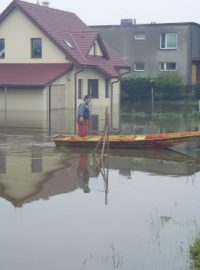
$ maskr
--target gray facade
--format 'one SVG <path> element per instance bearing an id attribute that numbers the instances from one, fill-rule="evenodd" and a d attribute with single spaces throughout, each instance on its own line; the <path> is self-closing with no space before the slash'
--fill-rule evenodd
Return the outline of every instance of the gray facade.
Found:
<path id="1" fill-rule="evenodd" d="M 120 25 L 110 25 L 92 26 L 93 29 L 99 32 L 104 40 L 109 44 L 130 64 L 132 72 L 129 75 L 136 77 L 142 76 L 145 77 L 155 77 L 158 73 L 168 71 L 177 71 L 183 78 L 184 82 L 188 85 L 194 85 L 200 82 L 200 74 L 199 70 L 200 60 L 200 25 L 196 23 L 178 23 L 156 24 L 155 23 L 149 24 L 134 24 L 128 20 L 128 24 L 124 23 Z"/>

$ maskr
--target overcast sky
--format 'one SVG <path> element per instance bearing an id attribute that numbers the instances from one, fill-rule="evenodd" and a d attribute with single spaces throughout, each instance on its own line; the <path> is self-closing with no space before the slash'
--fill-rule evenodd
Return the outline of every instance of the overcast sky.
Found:
<path id="1" fill-rule="evenodd" d="M 181 22 L 193 22 L 200 23 L 200 0 L 165 0 L 167 1 L 159 0 L 101 0 L 97 1 L 93 0 L 49 0 L 50 7 L 72 12 L 73 12 L 83 20 L 86 24 L 91 25 L 119 24 L 121 19 L 136 19 L 137 24 L 149 23 L 154 22 L 158 23 Z M 13 1 L 7 0 L 0 0 L 0 13 Z M 26 2 L 36 3 L 38 0 L 26 0 Z M 40 4 L 41 2 L 44 0 L 40 0 Z"/>

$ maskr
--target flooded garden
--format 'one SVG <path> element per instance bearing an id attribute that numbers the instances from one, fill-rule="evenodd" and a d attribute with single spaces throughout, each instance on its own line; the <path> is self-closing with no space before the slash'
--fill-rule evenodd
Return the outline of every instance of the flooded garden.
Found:
<path id="1" fill-rule="evenodd" d="M 142 270 L 179 270 L 199 269 L 194 260 L 200 235 L 200 198 L 199 194 L 200 186 L 200 147 L 198 141 L 172 150 L 111 150 L 109 156 L 105 158 L 104 168 L 99 165 L 99 156 L 94 157 L 91 150 L 56 148 L 52 138 L 56 131 L 49 135 L 49 130 L 44 131 L 19 128 L 9 128 L 2 125 L 0 136 L 0 209 L 1 213 L 0 252 L 0 268 L 4 270 L 46 269 L 95 270 L 127 269 Z M 170 104 L 154 104 L 133 106 L 121 109 L 119 121 L 113 119 L 113 132 L 126 134 L 135 133 L 173 132 L 182 131 L 199 130 L 199 109 L 197 102 L 190 104 Z M 102 171 L 107 171 L 107 179 Z M 94 132 L 98 129 L 95 124 Z"/>

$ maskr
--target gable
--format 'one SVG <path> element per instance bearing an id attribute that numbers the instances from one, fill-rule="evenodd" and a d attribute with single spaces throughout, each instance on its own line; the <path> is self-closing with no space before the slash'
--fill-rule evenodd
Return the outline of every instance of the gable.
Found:
<path id="1" fill-rule="evenodd" d="M 3 12 L 0 16 L 0 27 L 6 21 L 8 20 L 9 16 L 15 12 L 16 10 L 23 15 L 30 24 L 40 33 L 45 45 L 47 46 L 44 51 L 44 58 L 34 59 L 34 62 L 57 62 L 64 63 L 68 58 L 68 62 L 72 62 L 82 67 L 91 67 L 96 69 L 103 74 L 109 77 L 120 77 L 119 69 L 124 68 L 129 68 L 129 65 L 118 55 L 109 48 L 101 38 L 98 32 L 95 32 L 73 13 L 42 6 L 18 0 L 14 0 Z M 24 33 L 18 33 L 18 31 L 21 27 L 22 24 L 24 29 L 26 23 L 20 23 L 15 19 L 14 31 L 10 28 L 6 35 L 12 34 L 12 41 L 10 47 L 16 49 L 12 56 L 9 60 L 6 56 L 6 61 L 11 62 L 28 62 L 32 63 L 32 59 L 30 59 L 30 44 L 21 42 L 24 37 Z M 54 58 L 54 52 L 49 53 L 48 48 L 52 47 L 57 48 L 56 53 L 60 54 L 60 58 Z M 24 55 L 26 55 L 25 59 L 18 57 L 16 60 L 16 56 L 24 49 Z M 21 43 L 14 46 L 16 40 Z M 99 56 L 103 57 L 96 57 L 95 53 Z M 12 51 L 10 49 L 9 54 L 10 55 Z M 18 51 L 16 48 L 18 45 Z M 17 40 L 16 37 L 16 32 L 17 34 Z"/>
<path id="2" fill-rule="evenodd" d="M 98 41 L 99 40 L 95 40 L 88 54 L 88 55 L 93 56 L 99 56 L 103 57 L 103 53 L 100 45 Z"/>
<path id="3" fill-rule="evenodd" d="M 6 56 L 5 60 L 0 58 L 0 62 L 7 63 L 27 63 L 36 62 L 53 63 L 51 62 L 58 63 L 67 63 L 65 55 L 60 49 L 56 47 L 54 43 L 42 32 L 18 9 L 14 9 L 0 24 L 0 38 L 5 39 L 5 50 Z M 42 38 L 42 59 L 31 59 L 31 38 Z"/>

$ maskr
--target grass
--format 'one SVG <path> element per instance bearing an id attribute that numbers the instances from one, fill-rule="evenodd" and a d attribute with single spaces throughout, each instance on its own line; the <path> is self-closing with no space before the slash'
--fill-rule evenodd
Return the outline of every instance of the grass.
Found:
<path id="1" fill-rule="evenodd" d="M 60 149 L 62 156 L 63 159 L 69 157 L 70 153 L 70 152 L 69 148 L 65 147 L 66 146 L 61 146 Z"/>
<path id="2" fill-rule="evenodd" d="M 165 123 L 169 121 L 170 123 L 175 122 L 179 122 L 187 120 L 199 121 L 200 119 L 200 112 L 195 111 L 191 112 L 181 111 L 183 112 L 154 112 L 153 115 L 154 121 L 158 123 L 158 124 L 163 122 Z M 136 122 L 142 123 L 152 119 L 152 118 L 151 114 L 149 114 L 142 112 L 135 112 L 129 113 L 125 112 L 121 114 L 121 120 L 126 123 L 138 123 Z"/>
<path id="3" fill-rule="evenodd" d="M 200 270 L 200 239 L 196 239 L 194 243 L 191 245 L 190 246 L 190 256 L 192 260 L 192 267 L 193 267 L 192 269 L 196 270 Z"/>
<path id="4" fill-rule="evenodd" d="M 170 216 L 162 216 L 160 217 L 161 221 L 162 226 L 163 225 L 171 221 L 169 220 L 172 220 L 172 217 Z"/>

